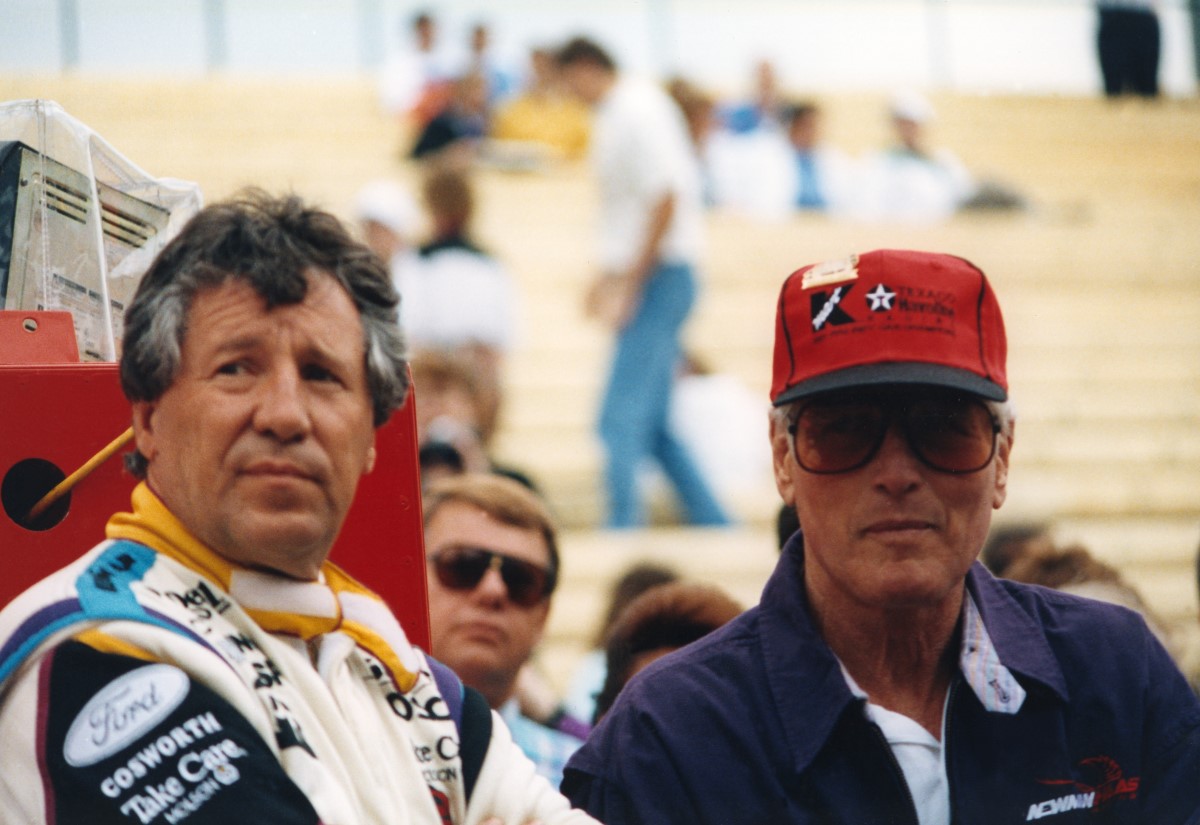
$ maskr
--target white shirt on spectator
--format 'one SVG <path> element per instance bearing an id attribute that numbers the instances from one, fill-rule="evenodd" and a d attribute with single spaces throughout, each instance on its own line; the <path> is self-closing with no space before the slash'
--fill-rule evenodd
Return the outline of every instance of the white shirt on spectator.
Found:
<path id="1" fill-rule="evenodd" d="M 890 220 L 915 223 L 934 223 L 951 217 L 975 192 L 975 184 L 970 174 L 955 154 L 943 148 L 923 156 L 897 148 L 873 154 L 865 163 L 859 192 L 861 199 L 857 205 L 857 217 L 869 220 Z"/>
<path id="2" fill-rule="evenodd" d="M 673 219 L 659 250 L 664 262 L 695 262 L 702 249 L 702 193 L 701 178 L 681 112 L 666 92 L 648 81 L 620 76 L 597 107 L 592 136 L 592 158 L 600 189 L 601 264 L 606 271 L 622 272 L 632 265 L 645 240 L 651 209 L 668 193 L 675 195 Z"/>
<path id="3" fill-rule="evenodd" d="M 507 270 L 496 260 L 465 244 L 448 244 L 418 255 L 408 255 L 392 261 L 393 276 L 400 295 L 400 320 L 409 348 L 449 349 L 472 344 L 481 344 L 502 352 L 510 350 L 514 338 L 515 286 Z"/>

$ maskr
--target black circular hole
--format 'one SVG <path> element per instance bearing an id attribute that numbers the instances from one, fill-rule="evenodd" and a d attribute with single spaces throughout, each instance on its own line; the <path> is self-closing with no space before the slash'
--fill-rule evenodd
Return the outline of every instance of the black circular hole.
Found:
<path id="1" fill-rule="evenodd" d="M 55 527 L 66 517 L 70 506 L 70 493 L 63 496 L 32 522 L 26 522 L 25 517 L 38 501 L 66 477 L 58 467 L 45 459 L 32 458 L 21 461 L 11 467 L 0 484 L 0 501 L 7 516 L 20 526 L 30 530 L 43 531 Z"/>

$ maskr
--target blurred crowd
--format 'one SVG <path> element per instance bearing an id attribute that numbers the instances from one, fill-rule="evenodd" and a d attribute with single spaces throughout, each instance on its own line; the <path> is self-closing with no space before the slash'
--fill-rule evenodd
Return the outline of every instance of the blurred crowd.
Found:
<path id="1" fill-rule="evenodd" d="M 529 172 L 588 158 L 603 171 L 612 161 L 612 100 L 629 93 L 625 75 L 601 46 L 582 39 L 530 49 L 526 67 L 515 70 L 493 55 L 489 26 L 476 22 L 459 59 L 448 58 L 435 15 L 425 11 L 406 21 L 406 49 L 389 62 L 380 77 L 380 103 L 402 124 L 399 156 L 418 173 L 415 188 L 391 178 L 364 185 L 355 207 L 362 234 L 389 265 L 399 290 L 415 388 L 422 483 L 438 516 L 431 547 L 464 527 L 446 518 L 448 498 L 489 513 L 499 512 L 488 495 L 472 492 L 481 475 L 505 477 L 526 492 L 503 491 L 532 515 L 525 520 L 494 516 L 532 536 L 539 529 L 548 536 L 549 562 L 533 559 L 559 576 L 552 517 L 539 506 L 541 485 L 525 468 L 499 462 L 492 453 L 504 406 L 504 367 L 520 332 L 515 328 L 519 298 L 513 274 L 474 237 L 474 173 L 481 166 Z M 1028 200 L 1010 185 L 974 174 L 955 151 L 936 141 L 937 113 L 929 99 L 913 89 L 894 93 L 879 116 L 888 123 L 889 142 L 857 157 L 826 139 L 826 103 L 787 92 L 770 60 L 752 66 L 746 95 L 721 97 L 679 76 L 654 84 L 672 109 L 670 123 L 660 120 L 653 94 L 637 99 L 658 129 L 679 129 L 684 140 L 670 144 L 695 174 L 699 206 L 773 221 L 801 213 L 855 221 L 931 224 L 965 211 L 1014 211 L 1029 208 Z M 535 666 L 556 579 L 547 584 L 543 601 L 520 606 L 517 572 L 504 578 L 517 645 L 489 671 L 470 661 L 452 661 L 457 669 L 501 680 L 493 705 L 516 730 L 525 724 L 515 714 L 540 725 L 527 748 L 556 780 L 566 759 L 630 677 L 648 663 L 720 626 L 742 610 L 725 592 L 657 564 L 639 561 L 613 581 L 610 605 L 562 697 Z M 705 484 L 725 503 L 770 475 L 770 457 L 759 443 L 764 407 L 730 376 L 714 373 L 701 356 L 664 341 L 675 363 L 667 427 L 689 452 Z M 1184 633 L 1160 619 L 1122 575 L 1078 544 L 1059 545 L 1045 525 L 1021 525 L 996 528 L 981 558 L 994 575 L 1117 603 L 1140 612 L 1155 635 L 1189 673 L 1200 673 Z M 454 604 L 500 604 L 505 589 L 491 593 L 484 578 L 484 558 L 456 559 L 459 568 L 438 569 L 433 580 L 434 607 L 444 627 L 452 625 Z M 780 547 L 800 530 L 793 512 L 783 507 L 778 524 Z M 635 282 L 631 308 L 615 311 L 618 348 L 626 316 L 646 300 Z M 684 505 L 677 514 L 681 522 L 721 524 L 694 517 Z M 610 289 L 616 273 L 602 273 L 595 288 Z M 453 660 L 460 654 L 442 644 L 438 654 Z M 615 312 L 591 306 L 594 318 Z"/>
<path id="2" fill-rule="evenodd" d="M 832 144 L 825 136 L 825 106 L 817 100 L 793 94 L 783 88 L 775 65 L 763 59 L 751 68 L 752 79 L 745 94 L 717 94 L 679 76 L 662 81 L 682 112 L 703 177 L 705 206 L 727 209 L 755 217 L 777 219 L 797 211 L 865 221 L 938 222 L 961 210 L 1025 208 L 1026 199 L 1009 185 L 973 175 L 954 151 L 935 142 L 936 110 L 926 98 L 914 90 L 899 90 L 880 115 L 888 122 L 891 139 L 886 145 L 857 157 Z M 400 154 L 413 159 L 457 156 L 506 168 L 541 169 L 561 159 L 579 159 L 587 152 L 591 120 L 588 107 L 566 88 L 553 46 L 532 47 L 523 68 L 508 67 L 492 53 L 490 28 L 485 22 L 472 25 L 463 57 L 451 58 L 433 13 L 423 11 L 409 21 L 406 49 L 384 67 L 379 82 L 381 105 L 409 126 Z"/>
<path id="3" fill-rule="evenodd" d="M 1023 209 L 1026 201 L 1010 188 L 974 177 L 954 152 L 933 142 L 934 107 L 917 91 L 899 91 L 886 104 L 893 142 L 859 158 L 825 139 L 823 104 L 785 92 L 770 60 L 751 67 L 752 82 L 746 95 L 721 98 L 680 77 L 637 84 L 599 45 L 587 41 L 582 62 L 567 55 L 564 43 L 531 47 L 524 67 L 514 67 L 496 54 L 488 23 L 472 23 L 462 44 L 447 42 L 434 11 L 421 11 L 403 21 L 400 48 L 379 73 L 380 104 L 396 119 L 400 160 L 417 174 L 372 181 L 362 188 L 355 208 L 363 233 L 390 266 L 402 296 L 402 318 L 421 395 L 419 428 L 425 464 L 434 475 L 496 467 L 489 453 L 503 410 L 505 360 L 515 341 L 519 298 L 513 276 L 474 236 L 474 174 L 481 167 L 534 172 L 587 158 L 596 168 L 604 191 L 603 166 L 613 169 L 601 224 L 601 259 L 618 235 L 631 245 L 627 259 L 674 263 L 680 254 L 699 273 L 702 244 L 690 210 L 722 210 L 767 220 L 805 213 L 862 221 L 937 222 L 965 209 Z M 726 414 L 744 422 L 762 411 L 736 379 L 703 366 L 703 353 L 683 353 L 676 338 L 679 324 L 656 332 L 677 298 L 647 304 L 640 281 L 650 270 L 627 276 L 620 262 L 600 273 L 585 299 L 587 313 L 627 339 L 634 318 L 644 317 L 647 337 L 637 342 L 639 372 L 645 372 L 647 354 L 662 352 L 674 377 L 653 379 L 653 387 L 669 386 L 667 421 L 653 426 L 682 441 L 690 459 L 681 465 L 673 448 L 655 456 L 662 437 L 648 433 L 632 441 L 629 426 L 613 417 L 631 410 L 632 389 L 609 399 L 598 424 L 609 455 L 609 525 L 638 524 L 646 518 L 630 489 L 666 482 L 677 488 L 683 522 L 722 524 L 728 517 L 719 507 L 769 478 L 766 450 L 746 448 L 746 439 L 712 437 L 713 398 L 721 398 Z M 657 173 L 626 164 L 624 142 L 662 169 L 671 167 L 678 189 L 662 242 L 670 249 L 633 248 L 657 204 L 637 193 L 651 185 L 633 178 Z M 630 382 L 615 359 L 612 392 Z M 612 64 L 592 73 L 586 65 L 595 52 Z M 536 482 L 522 468 L 500 467 L 533 487 Z M 752 432 L 751 427 L 726 426 L 724 433 Z"/>

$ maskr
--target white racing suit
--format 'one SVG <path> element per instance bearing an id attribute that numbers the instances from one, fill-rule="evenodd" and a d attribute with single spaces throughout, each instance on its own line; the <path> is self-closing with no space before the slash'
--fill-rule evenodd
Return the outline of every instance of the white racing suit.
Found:
<path id="1" fill-rule="evenodd" d="M 0 618 L 0 823 L 187 825 L 254 823 L 369 825 L 420 823 L 469 825 L 494 815 L 513 825 L 537 819 L 548 825 L 590 822 L 540 777 L 480 696 L 408 642 L 398 622 L 381 600 L 329 563 L 318 582 L 302 582 L 233 566 L 194 539 L 146 486 L 140 485 L 133 494 L 134 513 L 113 516 L 104 542 L 11 602 Z"/>

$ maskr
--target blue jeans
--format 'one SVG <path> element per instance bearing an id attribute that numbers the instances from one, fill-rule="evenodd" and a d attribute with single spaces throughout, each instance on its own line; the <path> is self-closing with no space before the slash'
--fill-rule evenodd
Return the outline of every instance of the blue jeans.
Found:
<path id="1" fill-rule="evenodd" d="M 605 474 L 608 502 L 607 526 L 613 528 L 638 527 L 646 522 L 638 484 L 638 467 L 647 456 L 656 460 L 677 492 L 687 523 L 702 525 L 726 525 L 730 521 L 686 449 L 669 427 L 670 400 L 680 353 L 679 333 L 695 301 L 696 285 L 690 264 L 660 264 L 648 279 L 635 315 L 618 335 L 608 383 L 600 411 L 598 430 L 607 452 Z"/>

